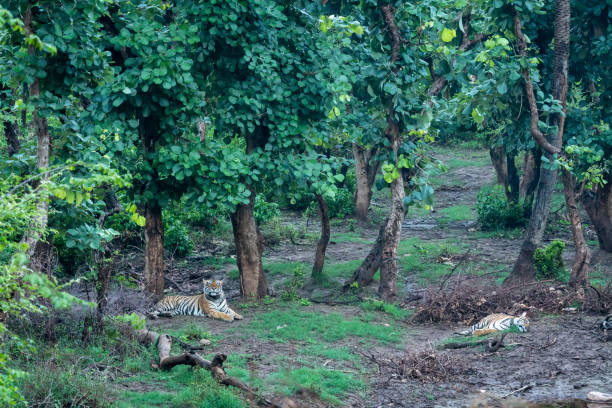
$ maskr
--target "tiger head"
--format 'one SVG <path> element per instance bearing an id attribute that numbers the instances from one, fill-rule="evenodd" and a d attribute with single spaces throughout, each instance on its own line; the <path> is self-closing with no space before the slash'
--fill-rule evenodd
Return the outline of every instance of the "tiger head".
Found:
<path id="1" fill-rule="evenodd" d="M 530 322 L 528 318 L 526 316 L 526 312 L 524 312 L 515 320 L 515 324 L 520 332 L 527 332 L 529 328 Z"/>
<path id="2" fill-rule="evenodd" d="M 223 291 L 222 287 L 223 281 L 221 280 L 211 280 L 203 280 L 204 289 L 204 293 L 207 298 L 212 299 L 217 299 L 223 297 Z"/>

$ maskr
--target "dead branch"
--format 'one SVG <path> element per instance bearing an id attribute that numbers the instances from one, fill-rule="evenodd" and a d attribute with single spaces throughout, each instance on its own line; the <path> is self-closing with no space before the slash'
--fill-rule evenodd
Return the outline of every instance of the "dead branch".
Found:
<path id="1" fill-rule="evenodd" d="M 529 384 L 511 392 L 500 397 L 501 399 L 506 398 L 514 394 L 531 389 L 532 387 L 533 389 L 533 385 Z"/>
<path id="2" fill-rule="evenodd" d="M 504 347 L 503 343 L 504 339 L 507 334 L 508 333 L 503 333 L 500 338 L 490 339 L 489 340 L 486 346 L 485 344 L 485 349 L 486 351 L 491 353 L 496 352 L 499 348 Z"/>
<path id="3" fill-rule="evenodd" d="M 440 349 L 459 349 L 472 347 L 476 347 L 482 345 L 488 344 L 490 340 L 491 339 L 487 339 L 476 342 L 453 342 L 444 344 L 438 347 Z"/>
<path id="4" fill-rule="evenodd" d="M 442 290 L 446 282 L 453 274 L 457 268 L 461 265 L 469 258 L 469 253 L 470 255 L 471 248 L 469 248 L 461 257 L 459 261 L 451 270 L 442 281 L 440 286 L 440 290 Z"/>

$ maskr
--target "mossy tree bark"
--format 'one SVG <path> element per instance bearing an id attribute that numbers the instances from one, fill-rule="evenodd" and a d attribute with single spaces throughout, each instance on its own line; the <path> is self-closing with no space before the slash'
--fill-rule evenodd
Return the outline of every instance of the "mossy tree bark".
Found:
<path id="1" fill-rule="evenodd" d="M 361 146 L 354 142 L 352 146 L 355 161 L 356 179 L 356 189 L 354 197 L 355 216 L 362 221 L 366 221 L 368 211 L 371 201 L 372 193 L 372 189 L 378 169 L 380 165 L 379 161 L 374 159 L 377 149 L 373 148 L 368 149 Z"/>

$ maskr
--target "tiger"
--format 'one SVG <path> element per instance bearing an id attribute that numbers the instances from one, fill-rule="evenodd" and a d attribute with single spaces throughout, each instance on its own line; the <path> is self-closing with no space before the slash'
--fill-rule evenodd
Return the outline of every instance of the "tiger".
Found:
<path id="1" fill-rule="evenodd" d="M 512 326 L 516 326 L 520 332 L 527 332 L 529 328 L 530 322 L 526 315 L 526 311 L 518 317 L 501 313 L 492 314 L 485 317 L 476 324 L 472 326 L 467 330 L 460 332 L 463 335 L 474 335 L 479 336 L 505 330 Z"/>
<path id="2" fill-rule="evenodd" d="M 149 317 L 156 318 L 160 316 L 192 315 L 196 316 L 206 316 L 227 321 L 240 320 L 244 317 L 229 308 L 225 295 L 222 288 L 223 280 L 203 280 L 203 294 L 192 296 L 168 296 L 159 301 L 149 313 Z"/>

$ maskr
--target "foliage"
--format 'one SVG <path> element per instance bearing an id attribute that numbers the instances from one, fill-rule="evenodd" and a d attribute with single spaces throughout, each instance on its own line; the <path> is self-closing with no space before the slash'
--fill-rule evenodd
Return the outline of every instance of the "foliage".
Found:
<path id="1" fill-rule="evenodd" d="M 328 207 L 328 215 L 330 219 L 343 219 L 348 216 L 353 214 L 354 210 L 353 195 L 348 189 L 339 189 L 333 198 L 325 199 Z M 318 217 L 318 204 L 314 199 L 309 205 L 305 212 L 305 217 Z"/>
<path id="2" fill-rule="evenodd" d="M 272 202 L 266 202 L 265 198 L 261 195 L 256 195 L 255 199 L 254 208 L 254 217 L 257 223 L 261 225 L 275 218 L 280 217 L 280 213 L 279 204 Z"/>
<path id="3" fill-rule="evenodd" d="M 164 227 L 164 245 L 166 250 L 173 256 L 183 257 L 190 254 L 194 247 L 195 246 L 189 234 L 189 231 L 186 225 L 182 222 L 180 218 L 174 215 L 168 211 L 164 211 L 163 221 Z"/>
<path id="4" fill-rule="evenodd" d="M 298 292 L 304 285 L 304 280 L 305 276 L 304 271 L 304 266 L 301 264 L 296 264 L 293 271 L 293 276 L 282 293 L 280 297 L 284 300 L 293 301 L 301 299 Z"/>
<path id="5" fill-rule="evenodd" d="M 537 248 L 534 253 L 533 258 L 537 270 L 536 277 L 538 279 L 553 279 L 562 280 L 564 273 L 565 273 L 562 255 L 565 248 L 565 242 L 558 240 L 556 240 L 544 248 Z"/>
<path id="6" fill-rule="evenodd" d="M 409 310 L 404 309 L 397 305 L 391 303 L 387 303 L 381 300 L 373 299 L 368 299 L 360 304 L 362 308 L 367 311 L 378 311 L 387 313 L 395 319 L 399 320 L 407 318 L 411 313 Z"/>
<path id="7" fill-rule="evenodd" d="M 507 201 L 503 192 L 503 187 L 498 185 L 492 188 L 488 187 L 483 187 L 478 194 L 476 207 L 477 217 L 481 229 L 486 230 L 512 229 L 518 227 L 526 226 L 531 212 L 531 203 L 527 201 L 522 200 L 516 203 Z"/>

